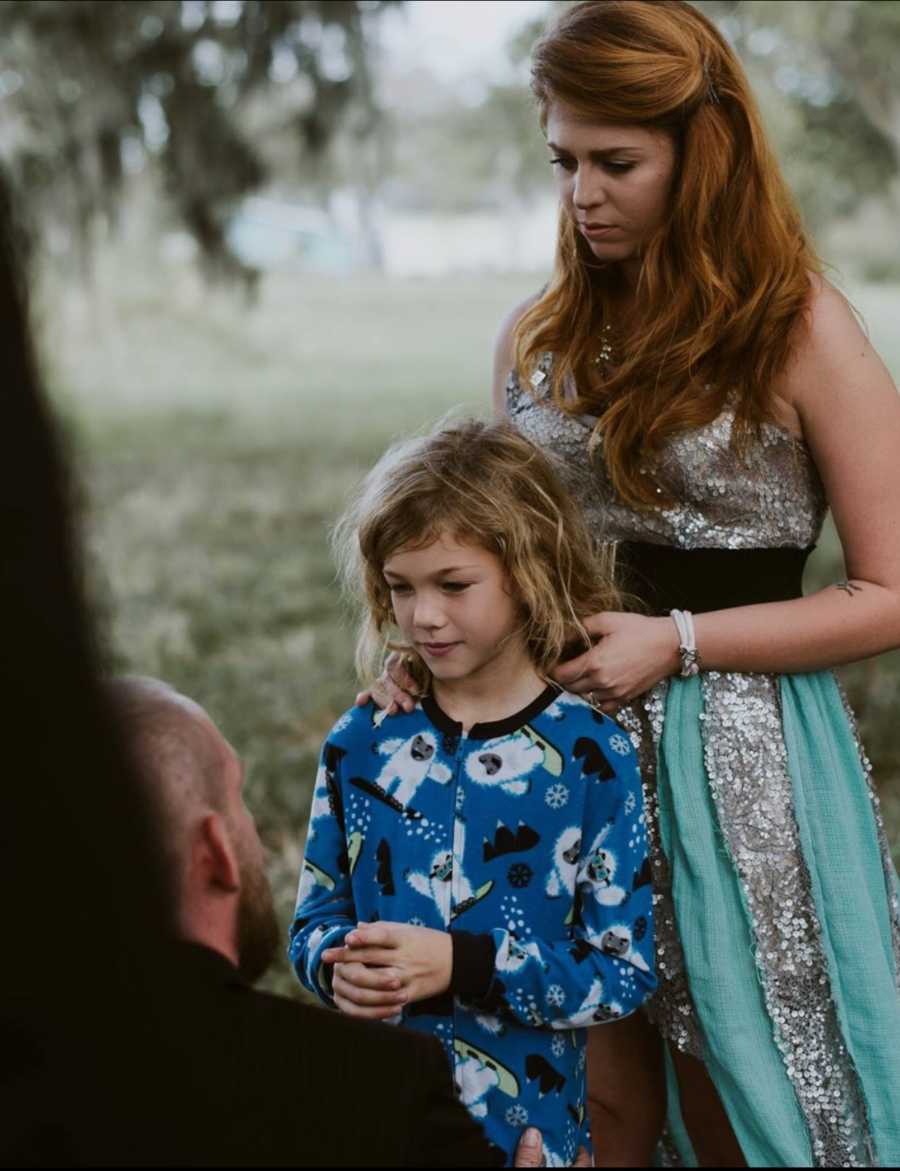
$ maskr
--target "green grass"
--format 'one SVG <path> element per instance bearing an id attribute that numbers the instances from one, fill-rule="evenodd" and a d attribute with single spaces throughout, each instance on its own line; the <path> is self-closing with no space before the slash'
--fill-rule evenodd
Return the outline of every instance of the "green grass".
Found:
<path id="1" fill-rule="evenodd" d="M 44 345 L 54 390 L 75 439 L 85 491 L 92 576 L 113 667 L 163 677 L 205 705 L 248 765 L 248 797 L 271 853 L 271 873 L 283 922 L 291 911 L 318 746 L 335 716 L 353 700 L 352 638 L 339 604 L 326 534 L 351 489 L 388 441 L 457 408 L 486 413 L 493 333 L 507 308 L 537 287 L 529 277 L 451 277 L 439 282 L 271 278 L 256 309 L 197 289 L 184 273 L 168 277 L 115 257 L 105 261 L 96 286 L 116 293 L 46 301 Z M 894 841 L 900 840 L 900 736 L 894 729 L 900 677 L 896 655 L 846 672 L 880 776 Z M 892 328 L 900 303 L 898 290 L 866 289 L 854 295 L 895 372 L 900 372 L 900 341 Z M 813 579 L 835 580 L 840 554 L 832 536 L 811 571 Z M 296 987 L 283 963 L 271 981 L 285 991 Z"/>

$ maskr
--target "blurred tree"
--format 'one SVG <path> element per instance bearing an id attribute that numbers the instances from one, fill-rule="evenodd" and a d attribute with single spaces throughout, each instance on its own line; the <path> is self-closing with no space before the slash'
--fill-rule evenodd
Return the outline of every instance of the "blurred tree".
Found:
<path id="1" fill-rule="evenodd" d="M 507 208 L 511 201 L 523 204 L 552 190 L 544 140 L 538 121 L 537 110 L 528 90 L 531 49 L 553 14 L 566 6 L 567 0 L 550 0 L 545 17 L 526 21 L 512 36 L 507 44 L 508 76 L 502 82 L 479 78 L 452 90 L 423 75 L 412 80 L 419 99 L 415 104 L 400 101 L 392 119 L 393 154 L 392 195 L 398 202 L 421 209 L 431 207 L 450 212 L 484 208 Z"/>
<path id="2" fill-rule="evenodd" d="M 814 229 L 824 226 L 837 217 L 852 214 L 869 195 L 887 198 L 900 211 L 900 85 L 897 80 L 897 61 L 900 57 L 900 4 L 871 0 L 698 0 L 696 5 L 717 22 L 734 45 L 748 69 L 777 142 L 789 178 Z"/>
<path id="3" fill-rule="evenodd" d="M 87 259 L 98 219 L 114 225 L 125 176 L 155 161 L 161 169 L 172 206 L 197 243 L 207 275 L 252 278 L 253 273 L 228 251 L 226 220 L 236 201 L 262 184 L 269 170 L 263 147 L 268 133 L 289 134 L 310 178 L 327 166 L 329 147 L 347 125 L 361 141 L 373 133 L 380 117 L 367 60 L 378 15 L 400 0 L 9 0 L 0 5 L 0 150 L 27 197 L 36 223 L 47 229 L 62 227 Z"/>
<path id="4" fill-rule="evenodd" d="M 392 203 L 422 211 L 454 212 L 508 207 L 511 199 L 526 204 L 537 192 L 550 191 L 544 144 L 535 110 L 522 84 L 487 86 L 475 105 L 461 99 L 458 93 L 448 97 L 438 108 L 422 111 L 396 110 L 391 116 L 391 168 L 385 189 Z"/>

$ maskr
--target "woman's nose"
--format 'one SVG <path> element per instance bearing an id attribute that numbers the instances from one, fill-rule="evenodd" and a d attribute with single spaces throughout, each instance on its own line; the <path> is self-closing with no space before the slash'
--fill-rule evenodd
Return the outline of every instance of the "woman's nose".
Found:
<path id="1" fill-rule="evenodd" d="M 579 167 L 575 175 L 573 193 L 573 203 L 578 208 L 584 210 L 600 205 L 605 202 L 606 196 L 602 177 L 592 168 Z"/>

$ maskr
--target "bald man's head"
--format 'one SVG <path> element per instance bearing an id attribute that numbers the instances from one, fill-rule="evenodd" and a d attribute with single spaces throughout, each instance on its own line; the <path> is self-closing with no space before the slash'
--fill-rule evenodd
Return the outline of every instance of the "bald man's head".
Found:
<path id="1" fill-rule="evenodd" d="M 122 677 L 110 681 L 110 692 L 122 727 L 139 769 L 163 818 L 166 833 L 178 838 L 197 815 L 209 808 L 222 812 L 224 804 L 223 771 L 235 754 L 200 706 L 162 681 L 145 677 Z"/>
<path id="2" fill-rule="evenodd" d="M 138 772 L 146 785 L 160 819 L 161 844 L 173 898 L 173 917 L 180 934 L 224 951 L 237 961 L 246 978 L 254 980 L 267 968 L 277 950 L 278 933 L 261 845 L 254 820 L 244 804 L 242 795 L 243 769 L 237 755 L 200 706 L 162 681 L 143 677 L 122 677 L 109 682 L 110 695 Z M 231 927 L 236 947 L 226 949 L 221 942 Z"/>

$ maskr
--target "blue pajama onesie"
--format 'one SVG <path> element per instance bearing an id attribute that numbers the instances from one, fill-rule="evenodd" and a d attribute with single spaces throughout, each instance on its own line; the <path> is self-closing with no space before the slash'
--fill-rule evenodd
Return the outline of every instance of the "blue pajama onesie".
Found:
<path id="1" fill-rule="evenodd" d="M 652 893 L 642 792 L 635 754 L 627 734 L 576 696 L 550 688 L 517 715 L 464 731 L 427 696 L 413 710 L 380 720 L 374 705 L 352 709 L 337 720 L 321 752 L 290 946 L 290 958 L 302 984 L 332 1008 L 331 968 L 320 961 L 324 949 L 338 945 L 358 921 L 393 920 L 450 931 L 453 941 L 453 976 L 447 994 L 406 1006 L 394 1021 L 438 1037 L 447 1050 L 462 1101 L 510 1160 L 524 1125 L 541 1128 L 549 1166 L 570 1165 L 580 1144 L 590 1147 L 585 1085 L 586 1027 L 628 1015 L 654 990 Z"/>

